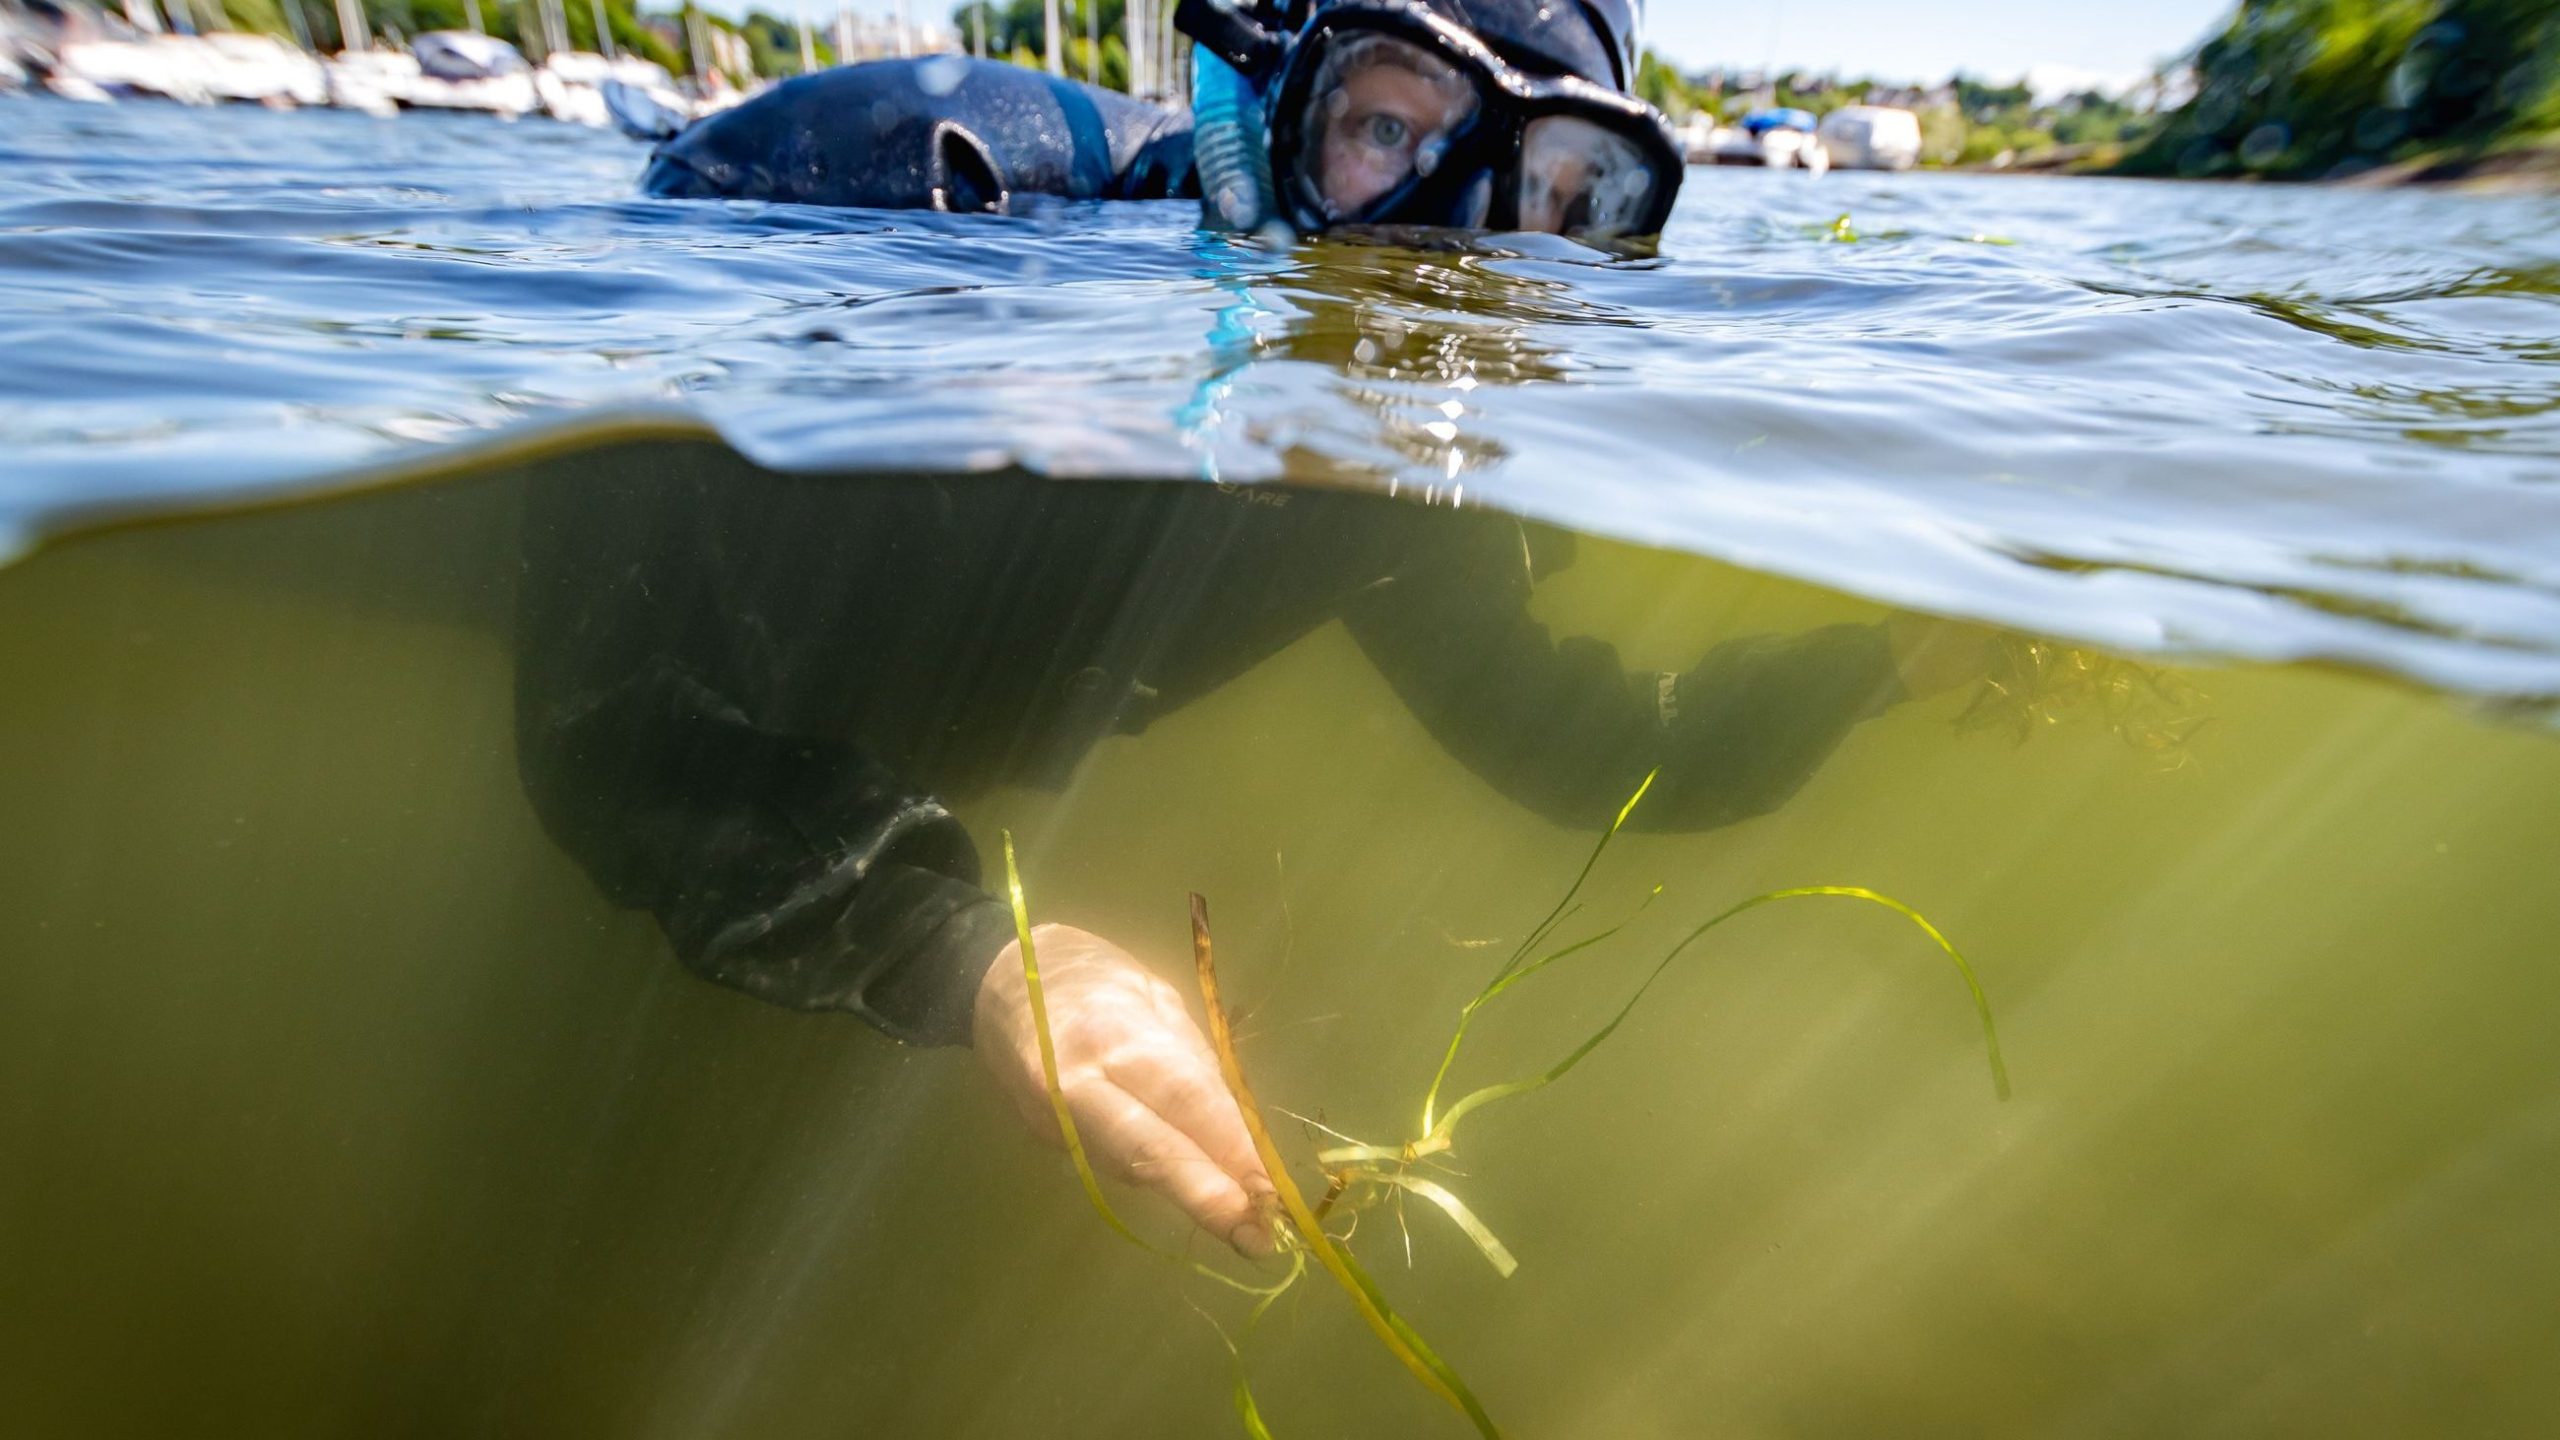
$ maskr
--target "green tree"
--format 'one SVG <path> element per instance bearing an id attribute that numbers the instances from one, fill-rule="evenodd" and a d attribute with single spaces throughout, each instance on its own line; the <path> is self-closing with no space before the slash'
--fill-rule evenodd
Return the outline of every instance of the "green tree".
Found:
<path id="1" fill-rule="evenodd" d="M 1649 47 L 1641 54 L 1635 92 L 1638 97 L 1676 121 L 1709 106 L 1709 100 L 1695 86 Z"/>
<path id="2" fill-rule="evenodd" d="M 2304 178 L 2338 175 L 2404 159 L 2472 154 L 2560 129 L 2560 9 L 2546 0 L 2243 0 L 2236 14 L 2195 55 L 2196 92 L 2124 166 L 2138 173 Z"/>
<path id="3" fill-rule="evenodd" d="M 301 31 L 317 49 L 345 49 L 333 0 L 220 0 L 220 10 L 231 28 L 290 39 L 299 38 L 285 7 L 298 8 L 303 23 Z M 469 29 L 466 0 L 365 0 L 361 8 L 372 33 L 410 37 L 434 31 Z M 640 55 L 680 74 L 690 69 L 684 52 L 640 15 L 632 0 L 606 0 L 607 24 L 621 52 Z M 534 5 L 523 0 L 481 0 L 479 7 L 484 30 L 494 36 L 528 43 L 540 32 Z M 564 9 L 575 48 L 597 50 L 592 0 L 567 0 Z"/>
<path id="4" fill-rule="evenodd" d="M 952 11 L 952 25 L 964 44 L 973 42 L 982 21 L 989 56 L 1031 57 L 1027 63 L 1038 69 L 1045 53 L 1045 0 L 974 0 Z M 1126 0 L 1062 0 L 1064 65 L 1068 76 L 1081 79 L 1087 74 L 1085 38 L 1090 28 L 1104 37 L 1101 55 L 1102 83 L 1111 89 L 1127 89 Z M 1098 13 L 1088 14 L 1088 6 L 1098 5 Z"/>
<path id="5" fill-rule="evenodd" d="M 750 11 L 736 29 L 748 44 L 756 74 L 766 76 L 788 76 L 804 73 L 799 26 L 795 21 L 787 21 L 761 11 Z M 833 48 L 813 26 L 811 36 L 817 68 L 825 68 L 837 63 Z"/>
<path id="6" fill-rule="evenodd" d="M 1919 116 L 1922 134 L 1921 159 L 1923 164 L 1935 166 L 1961 163 L 1971 136 L 1970 128 L 1957 110 L 1951 106 L 1936 106 L 1921 111 Z"/>
<path id="7" fill-rule="evenodd" d="M 249 33 L 268 35 L 290 40 L 296 37 L 283 7 L 292 0 L 224 0 L 218 11 L 224 28 Z"/>

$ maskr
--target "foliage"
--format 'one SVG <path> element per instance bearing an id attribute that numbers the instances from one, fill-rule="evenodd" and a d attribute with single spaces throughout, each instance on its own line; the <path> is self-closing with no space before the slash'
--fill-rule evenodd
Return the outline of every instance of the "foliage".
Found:
<path id="1" fill-rule="evenodd" d="M 973 43 L 979 18 L 983 13 L 988 55 L 1005 55 L 1023 51 L 1038 59 L 1045 55 L 1045 0 L 975 0 L 952 11 L 952 27 L 965 43 Z M 1089 29 L 1105 37 L 1104 66 L 1109 69 L 1112 38 L 1126 37 L 1126 0 L 1099 0 L 1098 13 L 1087 14 L 1094 0 L 1060 0 L 1065 33 L 1066 69 L 1071 76 L 1084 75 L 1081 46 Z M 1122 72 L 1125 76 L 1125 39 L 1121 39 Z"/>
<path id="2" fill-rule="evenodd" d="M 226 0 L 221 9 L 226 28 L 242 32 L 274 36 L 283 39 L 294 39 L 294 32 L 284 7 L 292 0 Z"/>
<path id="3" fill-rule="evenodd" d="M 1950 125 L 1941 128 L 1939 144 L 1952 143 L 1953 154 L 1931 148 L 1924 130 L 1924 153 L 1934 160 L 1970 165 L 2007 163 L 2064 147 L 2087 148 L 2115 147 L 2146 137 L 2154 120 L 2120 98 L 2088 90 L 2042 106 L 2026 84 L 1997 85 L 1959 74 L 1951 83 Z"/>
<path id="4" fill-rule="evenodd" d="M 761 11 L 750 11 L 735 29 L 748 44 L 756 75 L 785 76 L 803 73 L 798 24 Z M 813 25 L 810 38 L 818 69 L 836 64 L 834 51 L 824 35 Z"/>
<path id="5" fill-rule="evenodd" d="M 2471 156 L 2560 129 L 2560 11 L 2547 0 L 2243 0 L 2237 13 L 2195 55 L 2196 92 L 2123 167 L 2135 173 L 2292 178 L 2339 176 L 2399 161 Z"/>
<path id="6" fill-rule="evenodd" d="M 219 0 L 223 17 L 230 28 L 289 39 L 298 38 L 288 6 L 300 11 L 301 33 L 322 50 L 344 49 L 334 0 Z M 363 0 L 362 9 L 374 34 L 410 37 L 434 31 L 470 29 L 466 0 Z M 634 0 L 605 0 L 606 21 L 620 51 L 639 55 L 680 74 L 689 68 L 683 51 L 639 14 Z M 530 55 L 539 54 L 540 23 L 536 6 L 528 0 L 479 0 L 482 27 L 487 33 L 514 41 Z M 573 49 L 599 50 L 591 0 L 566 0 L 564 10 Z M 792 68 L 797 69 L 795 39 Z"/>
<path id="7" fill-rule="evenodd" d="M 1952 104 L 1924 108 L 1919 111 L 1921 131 L 1921 159 L 1923 164 L 1942 165 L 1959 161 L 1968 141 L 1971 128 Z"/>
<path id="8" fill-rule="evenodd" d="M 1648 47 L 1641 55 L 1635 89 L 1636 96 L 1677 122 L 1696 112 L 1713 108 L 1713 96 L 1690 82 L 1680 72 Z"/>
<path id="9" fill-rule="evenodd" d="M 2041 104 L 2025 83 L 2001 84 L 1960 74 L 1937 86 L 1904 87 L 1871 78 L 1792 72 L 1771 74 L 1711 70 L 1682 75 L 1650 53 L 1639 73 L 1638 94 L 1677 121 L 1701 113 L 1728 124 L 1763 106 L 1794 107 L 1819 117 L 1851 105 L 1880 105 L 1911 109 L 1921 121 L 1923 163 L 1937 165 L 1999 163 L 2061 149 L 2110 151 L 2146 136 L 2155 118 L 2128 99 L 2089 91 Z"/>
<path id="10" fill-rule="evenodd" d="M 1070 76 L 1095 75 L 1104 87 L 1125 90 L 1129 81 L 1125 0 L 1061 0 L 1065 19 L 1064 64 Z M 988 53 L 1036 68 L 1043 64 L 1045 0 L 973 0 L 952 12 L 955 30 L 967 43 L 983 13 Z M 343 49 L 334 0 L 209 0 L 229 28 L 297 39 L 291 6 L 303 22 L 299 33 L 325 52 Z M 669 13 L 643 16 L 635 0 L 606 0 L 607 23 L 619 50 L 644 56 L 677 74 L 691 73 L 691 54 L 682 39 L 685 5 Z M 802 72 L 799 20 L 751 10 L 740 22 L 699 11 L 703 24 L 738 35 L 745 42 L 756 75 L 787 76 Z M 432 31 L 470 29 L 466 0 L 360 0 L 370 28 L 376 35 L 405 38 Z M 513 42 L 531 58 L 541 55 L 541 21 L 536 0 L 479 0 L 482 30 Z M 592 0 L 564 0 L 563 11 L 573 49 L 599 51 Z M 812 25 L 811 42 L 820 68 L 838 63 L 828 26 Z M 1098 53 L 1086 41 L 1089 27 L 1102 37 Z M 206 0 L 195 0 L 197 14 L 211 20 Z"/>

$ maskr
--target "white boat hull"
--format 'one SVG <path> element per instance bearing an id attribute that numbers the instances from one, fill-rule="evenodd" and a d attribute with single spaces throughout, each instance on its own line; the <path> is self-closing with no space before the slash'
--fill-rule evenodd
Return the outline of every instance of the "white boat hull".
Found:
<path id="1" fill-rule="evenodd" d="M 1834 164 L 1842 168 L 1891 171 L 1907 171 L 1917 165 L 1922 147 L 1922 135 L 1917 116 L 1907 110 L 1891 107 L 1855 106 L 1825 116 L 1819 134 Z"/>

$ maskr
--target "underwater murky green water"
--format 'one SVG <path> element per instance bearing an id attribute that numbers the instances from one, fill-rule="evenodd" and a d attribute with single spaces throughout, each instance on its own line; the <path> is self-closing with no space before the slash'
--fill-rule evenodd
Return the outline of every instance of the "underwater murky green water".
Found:
<path id="1" fill-rule="evenodd" d="M 996 605 L 1026 636 L 1092 598 L 1104 648 L 1147 668 L 1207 633 L 1274 636 L 1219 682 L 1057 771 L 933 733 L 979 724 L 958 704 L 1064 659 L 974 643 L 920 601 L 909 634 L 970 658 L 980 685 L 861 714 L 928 717 L 897 743 L 945 787 L 983 855 L 1014 830 L 1037 909 L 1122 939 L 1173 974 L 1187 962 L 1183 893 L 1206 893 L 1262 1097 L 1366 1137 L 1402 1134 L 1459 1007 L 1569 879 L 1593 840 L 1503 793 L 1519 776 L 1418 720 L 1415 656 L 1301 605 L 1358 534 L 1449 554 L 1507 536 L 1521 567 L 1454 572 L 1561 636 L 1606 640 L 1634 672 L 1684 670 L 1719 643 L 1881 619 L 1877 605 L 1680 554 L 1366 496 L 981 478 L 792 481 L 756 474 L 719 447 L 657 438 L 324 503 L 66 540 L 0 577 L 0 1275 L 0 1404 L 22 1434 L 1131 1436 L 1233 1434 L 1225 1353 L 1190 1305 L 1233 1306 L 1122 1245 L 956 1051 L 901 1050 L 848 1018 L 785 1012 L 688 975 L 648 917 L 613 907 L 544 830 L 519 775 L 520 608 L 566 584 L 623 604 L 744 533 L 678 507 L 676 569 L 552 568 L 544 555 L 620 556 L 638 507 L 686 494 L 757 495 L 778 543 L 897 550 L 900 584 L 974 563 L 1023 587 Z M 1368 1214 L 1356 1244 L 1405 1311 L 1515 1437 L 1942 1434 L 2533 1434 L 2559 1415 L 2560 1255 L 2548 1219 L 2560 1167 L 2558 744 L 2415 687 L 2317 669 L 2235 665 L 2158 672 L 2169 731 L 2118 733 L 2088 699 L 1984 727 L 1970 686 L 1859 722 L 1772 813 L 1699 833 L 1626 833 L 1592 879 L 1591 925 L 1666 887 L 1630 930 L 1485 1013 L 1460 1069 L 1469 1086 L 1536 1071 L 1604 1022 L 1672 938 L 1725 903 L 1781 885 L 1864 884 L 1912 901 L 1966 949 L 1998 1014 L 2016 1095 L 1994 1100 L 1964 988 L 1922 938 L 1888 914 L 1818 901 L 1755 911 L 1683 961 L 1583 1069 L 1473 1121 L 1449 1180 L 1523 1262 L 1501 1281 L 1436 1213 Z M 1304 1285 L 1254 1340 L 1255 1391 L 1282 1436 L 1466 1434 L 1380 1351 L 1335 1293 Z M 930 514 L 1022 518 L 1041 536 L 1121 536 L 1116 562 L 1041 576 L 1038 544 L 935 552 Z M 688 632 L 731 658 L 804 654 L 745 621 L 849 621 L 742 601 Z M 812 517 L 885 503 L 915 525 L 820 543 Z M 1586 742 L 1559 709 L 1502 732 L 1567 756 Z M 1440 660 L 1500 655 L 1499 627 L 1454 626 Z M 1123 562 L 1207 588 L 1132 599 Z M 1180 1246 L 1171 1212 L 1127 1198 L 1143 1231 Z"/>

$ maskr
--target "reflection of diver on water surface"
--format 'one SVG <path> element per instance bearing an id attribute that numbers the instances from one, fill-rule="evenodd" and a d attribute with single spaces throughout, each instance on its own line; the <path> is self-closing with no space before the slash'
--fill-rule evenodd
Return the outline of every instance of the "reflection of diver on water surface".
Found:
<path id="1" fill-rule="evenodd" d="M 983 862 L 943 799 L 1002 783 L 1060 787 L 1099 739 L 1136 733 L 1338 618 L 1409 709 L 1450 754 L 1510 798 L 1562 824 L 1600 827 L 1649 769 L 1662 772 L 1637 822 L 1655 828 L 1706 829 L 1769 811 L 1798 788 L 1853 725 L 1906 695 L 1954 682 L 1925 675 L 1924 630 L 1850 625 L 1721 644 L 1685 673 L 1629 673 L 1603 642 L 1553 637 L 1528 612 L 1533 580 L 1570 558 L 1570 540 L 1503 517 L 1338 493 L 987 478 L 874 482 L 700 472 L 554 476 L 531 509 L 520 630 L 519 728 L 524 780 L 549 829 L 618 903 L 652 911 L 685 963 L 716 981 L 791 1008 L 850 1011 L 910 1043 L 976 1043 L 1017 1099 L 1046 1106 L 1027 1021 L 1009 911 L 983 888 Z M 1216 1108 L 1213 1064 L 1175 993 L 1107 939 L 1061 930 L 1040 940 L 1052 1016 L 1090 1144 L 1223 1235 L 1257 1246 L 1246 1189 L 1262 1179 L 1230 1107 Z"/>

